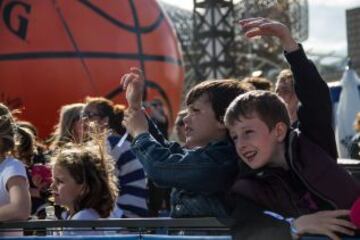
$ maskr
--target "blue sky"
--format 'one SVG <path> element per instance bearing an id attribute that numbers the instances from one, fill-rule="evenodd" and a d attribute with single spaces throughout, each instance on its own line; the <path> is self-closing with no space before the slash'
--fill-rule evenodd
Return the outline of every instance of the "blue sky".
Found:
<path id="1" fill-rule="evenodd" d="M 347 52 L 346 33 L 346 24 L 345 13 L 346 9 L 357 7 L 360 7 L 360 0 L 308 0 L 309 8 L 309 39 L 303 43 L 306 50 L 311 50 L 311 52 L 324 53 L 328 53 L 333 52 L 335 55 L 346 56 Z M 162 1 L 188 9 L 192 9 L 193 4 L 193 0 L 162 0 Z"/>

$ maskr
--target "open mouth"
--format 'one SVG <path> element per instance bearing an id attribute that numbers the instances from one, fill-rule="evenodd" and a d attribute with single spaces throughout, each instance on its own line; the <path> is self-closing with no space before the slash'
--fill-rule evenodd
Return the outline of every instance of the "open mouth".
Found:
<path id="1" fill-rule="evenodd" d="M 254 159 L 257 154 L 257 152 L 255 151 L 247 151 L 242 154 L 242 155 L 245 159 L 247 162 L 251 163 Z"/>

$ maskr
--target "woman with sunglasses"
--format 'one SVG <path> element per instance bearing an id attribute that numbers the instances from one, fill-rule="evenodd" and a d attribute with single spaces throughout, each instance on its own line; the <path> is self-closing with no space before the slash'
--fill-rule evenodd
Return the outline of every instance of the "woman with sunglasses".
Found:
<path id="1" fill-rule="evenodd" d="M 87 97 L 85 100 L 85 105 L 82 116 L 86 131 L 90 130 L 89 126 L 94 127 L 102 131 L 107 131 L 108 149 L 110 154 L 116 162 L 117 174 L 119 181 L 119 187 L 120 193 L 117 200 L 117 206 L 123 210 L 123 217 L 146 217 L 148 213 L 147 201 L 148 197 L 148 192 L 145 175 L 141 164 L 130 149 L 131 144 L 128 140 L 126 131 L 121 124 L 124 114 L 125 106 L 121 105 L 116 105 L 110 100 L 100 97 Z M 114 217 L 118 217 L 115 212 Z"/>

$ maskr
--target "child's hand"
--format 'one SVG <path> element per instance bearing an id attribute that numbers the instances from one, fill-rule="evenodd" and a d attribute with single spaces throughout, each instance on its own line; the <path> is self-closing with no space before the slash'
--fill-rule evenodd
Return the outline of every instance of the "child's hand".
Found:
<path id="1" fill-rule="evenodd" d="M 285 51 L 290 52 L 297 50 L 299 47 L 295 40 L 293 38 L 288 28 L 283 24 L 279 22 L 272 20 L 264 18 L 259 17 L 257 18 L 251 18 L 240 20 L 239 23 L 245 33 L 246 37 L 250 38 L 258 36 L 271 36 L 279 38 L 283 46 Z"/>
<path id="2" fill-rule="evenodd" d="M 123 75 L 121 79 L 121 84 L 126 92 L 126 98 L 130 108 L 137 110 L 141 109 L 143 93 L 145 85 L 145 82 L 144 77 L 142 72 L 139 68 L 133 67 L 131 69 L 130 67 L 130 72 Z"/>
<path id="3" fill-rule="evenodd" d="M 124 118 L 122 124 L 127 130 L 130 135 L 134 138 L 138 136 L 139 134 L 143 133 L 148 132 L 148 128 L 149 128 L 147 120 L 145 116 L 145 115 L 141 109 L 136 110 L 131 108 L 130 108 L 125 111 Z"/>
<path id="4" fill-rule="evenodd" d="M 331 240 L 340 240 L 340 238 L 334 234 L 335 232 L 344 234 L 349 235 L 354 235 L 354 230 L 357 228 L 351 222 L 342 218 L 343 217 L 349 217 L 350 210 L 335 210 L 331 211 L 322 211 L 312 214 L 304 215 L 296 219 L 294 223 L 296 228 L 299 232 L 300 235 L 308 233 L 309 234 L 320 234 L 328 236 Z"/>

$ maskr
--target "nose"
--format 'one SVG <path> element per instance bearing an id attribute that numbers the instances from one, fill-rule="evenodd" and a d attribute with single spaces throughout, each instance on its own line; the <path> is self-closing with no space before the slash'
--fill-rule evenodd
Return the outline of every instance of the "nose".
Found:
<path id="1" fill-rule="evenodd" d="M 190 116 L 188 113 L 184 116 L 183 120 L 184 124 L 188 124 L 190 120 Z"/>
<path id="2" fill-rule="evenodd" d="M 55 181 L 53 180 L 49 187 L 50 192 L 51 191 L 55 190 L 56 186 L 55 185 Z"/>
<path id="3" fill-rule="evenodd" d="M 234 143 L 235 146 L 238 153 L 239 153 L 245 150 L 246 148 L 246 140 L 238 138 Z"/>

